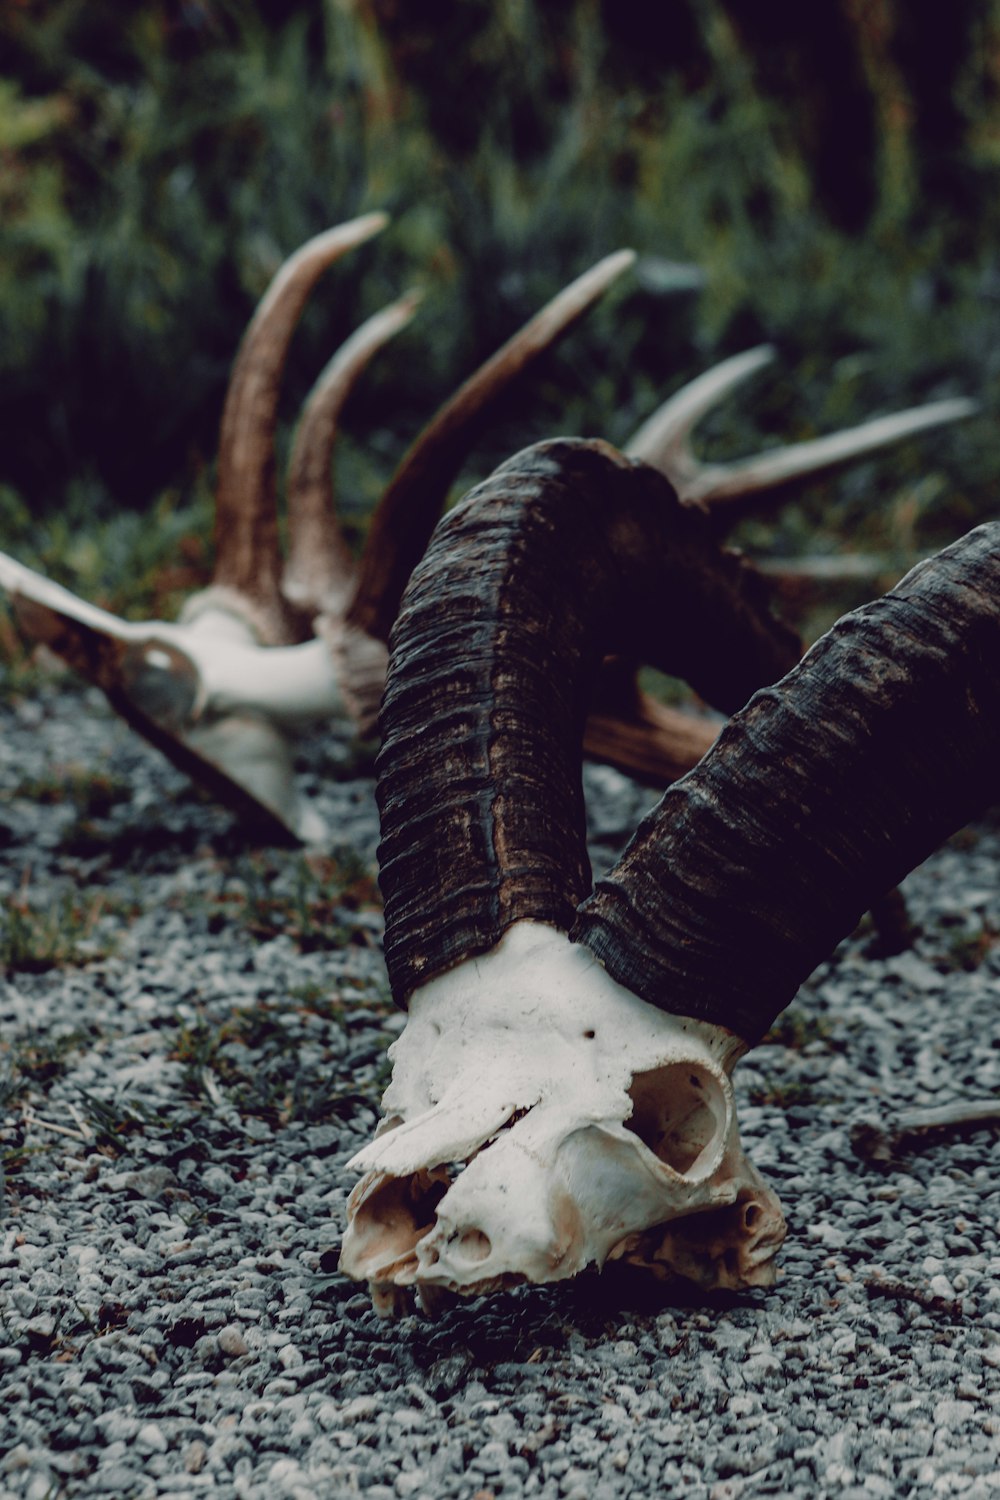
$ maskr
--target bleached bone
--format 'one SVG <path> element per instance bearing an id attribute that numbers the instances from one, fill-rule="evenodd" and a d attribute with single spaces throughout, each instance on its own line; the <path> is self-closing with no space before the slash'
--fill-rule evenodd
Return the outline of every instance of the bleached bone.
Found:
<path id="1" fill-rule="evenodd" d="M 126 623 L 0 553 L 0 586 L 6 590 L 24 635 L 47 646 L 103 690 L 117 711 L 186 771 L 256 821 L 272 838 L 283 842 L 290 832 L 306 842 L 324 837 L 323 825 L 296 799 L 287 729 L 296 729 L 306 718 L 323 718 L 343 712 L 343 701 L 328 648 L 320 639 L 297 646 L 261 648 L 243 622 L 227 611 L 202 614 L 190 625 L 161 622 Z M 217 767 L 223 782 L 217 785 L 212 774 Z"/>
<path id="2" fill-rule="evenodd" d="M 603 653 L 657 654 L 652 664 L 686 678 L 721 709 L 753 679 L 771 682 L 790 641 L 762 611 L 747 570 L 713 548 L 710 518 L 604 445 L 558 441 L 521 453 L 450 512 L 414 573 L 397 624 L 386 692 L 379 774 L 386 961 L 395 997 L 412 1009 L 395 1054 L 385 1124 L 356 1162 L 369 1171 L 352 1196 L 341 1257 L 345 1271 L 372 1280 L 376 1306 L 389 1311 L 409 1286 L 477 1293 L 523 1279 L 549 1281 L 619 1253 L 651 1270 L 731 1287 L 764 1282 L 782 1233 L 778 1205 L 746 1167 L 731 1120 L 727 1073 L 743 1049 L 759 1040 L 805 978 L 880 895 L 995 796 L 1000 737 L 1000 523 L 982 527 L 909 574 L 892 593 L 841 620 L 777 685 L 756 691 L 694 771 L 671 787 L 592 894 L 583 831 L 578 745 L 588 684 Z M 648 1158 L 620 1134 L 628 1125 L 648 1145 L 662 1131 L 676 1173 L 670 1194 L 641 1190 Z"/>
<path id="3" fill-rule="evenodd" d="M 911 1109 L 880 1117 L 868 1114 L 851 1122 L 850 1141 L 855 1154 L 868 1162 L 885 1165 L 908 1150 L 923 1144 L 933 1144 L 944 1136 L 969 1133 L 980 1129 L 1000 1126 L 1000 1102 L 996 1098 L 977 1102 L 965 1102 Z"/>
<path id="4" fill-rule="evenodd" d="M 558 295 L 462 386 L 413 445 L 375 514 L 367 554 L 355 568 L 335 520 L 330 470 L 339 410 L 370 357 L 410 320 L 418 300 L 412 293 L 368 320 L 331 359 L 308 400 L 293 448 L 288 484 L 289 556 L 282 564 L 272 469 L 279 380 L 291 336 L 313 283 L 330 262 L 386 225 L 386 215 L 371 214 L 308 241 L 279 271 L 250 324 L 236 361 L 222 419 L 216 505 L 216 561 L 212 585 L 188 600 L 178 622 L 123 623 L 0 554 L 0 585 L 8 590 L 24 634 L 45 643 L 102 688 L 117 711 L 184 770 L 276 841 L 322 839 L 326 832 L 313 809 L 300 804 L 293 775 L 293 731 L 304 722 L 337 715 L 370 733 L 384 681 L 386 636 L 410 567 L 423 549 L 474 434 L 511 383 L 576 322 L 635 258 L 630 250 L 608 256 Z M 373 546 L 381 553 L 374 567 L 368 562 Z"/>
<path id="5" fill-rule="evenodd" d="M 368 320 L 331 360 L 308 400 L 293 448 L 287 487 L 289 550 L 284 564 L 279 551 L 272 457 L 279 380 L 290 338 L 311 287 L 328 263 L 385 227 L 385 215 L 370 214 L 317 236 L 294 254 L 279 272 L 247 330 L 234 369 L 223 417 L 218 466 L 215 573 L 212 585 L 187 602 L 169 654 L 155 647 L 173 627 L 146 622 L 150 652 L 140 660 L 132 651 L 128 679 L 113 676 L 121 631 L 110 616 L 85 628 L 110 635 L 99 682 L 118 712 L 212 794 L 252 819 L 271 840 L 323 838 L 325 831 L 313 811 L 300 805 L 292 769 L 297 726 L 335 711 L 366 735 L 373 729 L 384 678 L 386 641 L 408 576 L 425 547 L 451 481 L 496 400 L 538 355 L 564 334 L 635 258 L 628 250 L 607 257 L 565 289 L 477 372 L 440 411 L 406 456 L 375 513 L 361 562 L 354 566 L 336 522 L 330 474 L 338 415 L 351 387 L 372 354 L 410 320 L 418 300 L 413 293 Z M 728 360 L 677 393 L 636 435 L 632 445 L 665 471 L 685 497 L 712 505 L 845 462 L 915 431 L 973 413 L 972 402 L 944 402 L 735 465 L 699 467 L 691 457 L 687 439 L 693 426 L 721 397 L 772 357 L 765 347 Z M 659 788 L 686 772 L 713 743 L 719 721 L 663 707 L 639 689 L 626 663 L 618 661 L 602 676 L 586 731 L 586 751 Z M 55 616 L 48 616 L 46 581 L 21 568 L 14 608 L 28 635 L 46 640 L 85 674 L 95 653 L 94 638 L 72 642 L 75 618 L 83 630 L 87 607 L 62 594 Z M 325 646 L 264 662 L 263 651 L 308 639 L 314 633 Z M 180 702 L 193 705 L 187 722 L 177 716 Z M 734 518 L 728 504 L 712 512 Z M 172 706 L 164 719 L 156 705 Z"/>
<path id="6" fill-rule="evenodd" d="M 382 1103 L 387 1118 L 376 1140 L 348 1164 L 366 1172 L 351 1198 L 352 1229 L 344 1243 L 342 1270 L 373 1283 L 488 1292 L 514 1281 L 550 1282 L 621 1257 L 667 1276 L 673 1271 L 715 1288 L 771 1284 L 784 1226 L 779 1204 L 746 1158 L 739 1141 L 730 1072 L 744 1046 L 726 1029 L 667 1015 L 616 985 L 586 951 L 549 927 L 524 920 L 509 928 L 493 951 L 460 964 L 423 987 L 412 999 L 406 1029 L 391 1050 L 394 1077 Z M 452 1163 L 469 1162 L 452 1180 Z"/>
<path id="7" fill-rule="evenodd" d="M 413 576 L 397 622 L 383 712 L 379 783 L 387 963 L 395 995 L 409 1000 L 411 1016 L 396 1048 L 386 1130 L 358 1160 L 370 1171 L 351 1199 L 341 1261 L 346 1271 L 374 1281 L 376 1306 L 392 1308 L 391 1286 L 480 1291 L 522 1279 L 545 1282 L 621 1256 L 663 1275 L 691 1275 L 706 1285 L 731 1287 L 766 1283 L 783 1230 L 779 1206 L 749 1165 L 739 1145 L 729 1074 L 742 1045 L 724 1025 L 690 1025 L 628 995 L 564 936 L 591 882 L 583 832 L 580 738 L 592 676 L 606 653 L 646 648 L 654 665 L 692 680 L 708 700 L 727 712 L 797 659 L 797 640 L 767 613 L 759 580 L 739 559 L 719 551 L 704 513 L 681 504 L 663 477 L 599 444 L 562 441 L 530 450 L 499 471 L 446 516 Z"/>

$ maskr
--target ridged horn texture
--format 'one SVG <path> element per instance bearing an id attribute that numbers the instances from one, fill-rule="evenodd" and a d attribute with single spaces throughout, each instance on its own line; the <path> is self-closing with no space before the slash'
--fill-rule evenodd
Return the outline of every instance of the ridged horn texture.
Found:
<path id="1" fill-rule="evenodd" d="M 232 373 L 221 424 L 216 495 L 216 563 L 213 582 L 253 602 L 270 643 L 294 639 L 291 617 L 280 590 L 281 562 L 275 497 L 273 445 L 280 379 L 292 335 L 315 281 L 334 260 L 384 228 L 388 218 L 383 213 L 372 213 L 315 236 L 284 263 L 258 307 L 242 341 Z"/>
<path id="2" fill-rule="evenodd" d="M 916 568 L 888 595 L 842 618 L 783 681 L 758 693 L 730 723 L 697 769 L 668 791 L 579 915 L 570 935 L 593 951 L 616 981 L 659 1007 L 724 1024 L 754 1043 L 793 997 L 799 985 L 879 896 L 997 797 L 1000 760 L 1000 523 L 989 523 Z"/>
<path id="3" fill-rule="evenodd" d="M 799 656 L 796 637 L 769 615 L 759 576 L 712 541 L 706 516 L 681 504 L 666 479 L 600 442 L 560 440 L 531 447 L 500 468 L 446 516 L 411 579 L 392 638 L 392 658 L 383 707 L 378 796 L 382 819 L 381 878 L 386 914 L 386 960 L 398 999 L 462 959 L 491 949 L 512 922 L 531 917 L 567 930 L 591 884 L 584 834 L 580 743 L 594 674 L 604 654 L 622 653 L 687 679 L 707 701 L 727 713 L 742 705 L 755 688 L 780 676 Z"/>

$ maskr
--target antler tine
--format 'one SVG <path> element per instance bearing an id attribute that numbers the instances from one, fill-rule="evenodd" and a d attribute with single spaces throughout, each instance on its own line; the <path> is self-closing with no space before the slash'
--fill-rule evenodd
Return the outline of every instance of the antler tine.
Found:
<path id="1" fill-rule="evenodd" d="M 413 444 L 396 473 L 373 518 L 361 563 L 354 597 L 347 611 L 347 625 L 386 642 L 409 576 L 425 550 L 450 485 L 470 444 L 496 398 L 539 356 L 565 334 L 620 275 L 634 263 L 636 253 L 625 248 L 605 258 L 562 291 L 501 348 L 451 398 Z"/>
<path id="2" fill-rule="evenodd" d="M 821 438 L 786 446 L 728 464 L 700 464 L 690 451 L 689 437 L 699 420 L 737 386 L 773 360 L 774 348 L 764 345 L 728 359 L 689 383 L 667 400 L 635 433 L 624 451 L 631 457 L 641 459 L 667 475 L 684 501 L 711 506 L 727 505 L 727 524 L 733 524 L 737 515 L 728 513 L 731 503 L 779 489 L 790 483 L 827 472 L 924 431 L 978 414 L 979 404 L 966 398 L 952 398 L 891 414 Z"/>
<path id="3" fill-rule="evenodd" d="M 951 398 L 877 418 L 832 435 L 776 449 L 741 462 L 701 467 L 692 484 L 686 489 L 684 498 L 711 506 L 726 506 L 727 525 L 738 518 L 728 512 L 733 503 L 780 488 L 795 481 L 824 474 L 916 434 L 979 414 L 979 403 L 966 398 Z"/>
<path id="4" fill-rule="evenodd" d="M 645 461 L 668 476 L 683 500 L 691 499 L 690 489 L 697 484 L 702 467 L 692 455 L 689 444 L 690 434 L 701 419 L 733 390 L 774 360 L 776 352 L 772 345 L 761 345 L 725 360 L 684 386 L 665 401 L 636 432 L 624 450 L 628 457 Z"/>
<path id="5" fill-rule="evenodd" d="M 356 567 L 336 522 L 331 466 L 340 413 L 354 383 L 380 348 L 410 323 L 422 297 L 422 292 L 412 291 L 366 320 L 338 349 L 317 380 L 303 410 L 293 444 L 287 484 L 288 555 L 282 582 L 283 595 L 298 611 L 342 613 Z"/>
<path id="6" fill-rule="evenodd" d="M 634 662 L 611 657 L 603 663 L 590 704 L 583 739 L 583 754 L 614 766 L 640 782 L 660 789 L 686 774 L 712 746 L 722 726 L 719 719 L 683 711 L 661 704 L 638 687 Z"/>
<path id="7" fill-rule="evenodd" d="M 315 236 L 290 257 L 277 273 L 244 335 L 231 376 L 221 423 L 216 500 L 216 560 L 213 583 L 229 592 L 232 603 L 250 617 L 267 640 L 288 640 L 293 632 L 280 590 L 281 564 L 275 501 L 273 444 L 279 383 L 291 337 L 315 280 L 336 259 L 383 229 L 389 220 L 384 213 L 371 213 Z"/>

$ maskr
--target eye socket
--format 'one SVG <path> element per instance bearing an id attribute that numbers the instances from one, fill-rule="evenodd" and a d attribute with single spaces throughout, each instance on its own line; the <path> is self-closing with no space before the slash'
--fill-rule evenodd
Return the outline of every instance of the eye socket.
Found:
<path id="1" fill-rule="evenodd" d="M 481 1230 L 476 1227 L 469 1227 L 462 1232 L 458 1242 L 458 1247 L 463 1257 L 470 1262 L 477 1263 L 486 1260 L 492 1252 L 492 1245 L 488 1236 Z"/>
<path id="2" fill-rule="evenodd" d="M 680 1063 L 636 1074 L 629 1092 L 633 1102 L 632 1115 L 625 1123 L 663 1163 L 682 1176 L 706 1176 L 716 1169 L 724 1148 L 726 1101 L 718 1081 L 711 1072 Z"/>

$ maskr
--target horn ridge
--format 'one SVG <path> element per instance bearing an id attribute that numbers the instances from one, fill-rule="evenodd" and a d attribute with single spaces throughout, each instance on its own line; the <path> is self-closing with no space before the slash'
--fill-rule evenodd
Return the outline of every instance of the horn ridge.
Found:
<path id="1" fill-rule="evenodd" d="M 663 1009 L 726 1025 L 752 1043 L 760 1038 L 803 981 L 878 898 L 995 797 L 1000 721 L 1000 523 L 988 523 L 911 572 L 891 593 L 841 619 L 778 685 L 762 690 L 732 719 L 698 767 L 669 790 L 640 827 L 621 859 L 581 907 L 571 936 L 589 947 L 618 982 Z"/>
<path id="2" fill-rule="evenodd" d="M 754 574 L 711 540 L 709 521 L 698 509 L 683 506 L 661 474 L 623 458 L 605 443 L 564 440 L 535 445 L 501 467 L 445 517 L 411 579 L 395 628 L 381 722 L 383 742 L 378 764 L 382 841 L 379 852 L 386 917 L 386 962 L 398 998 L 467 956 L 490 950 L 513 922 L 530 917 L 566 930 L 590 885 L 580 768 L 581 742 L 593 675 L 604 654 L 620 650 L 689 679 L 716 706 L 731 710 L 762 682 L 776 679 L 798 656 L 797 640 L 762 608 Z"/>

